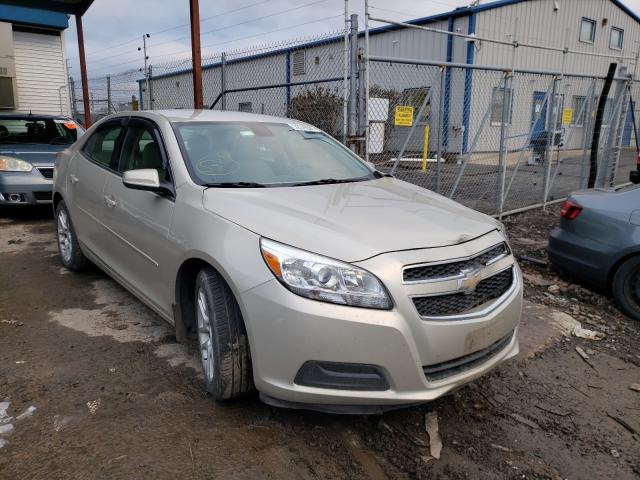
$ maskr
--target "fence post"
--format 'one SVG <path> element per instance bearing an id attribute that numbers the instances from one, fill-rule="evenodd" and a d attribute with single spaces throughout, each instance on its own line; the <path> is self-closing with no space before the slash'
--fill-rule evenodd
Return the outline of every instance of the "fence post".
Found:
<path id="1" fill-rule="evenodd" d="M 357 75 L 358 67 L 358 17 L 356 14 L 352 14 L 350 24 L 350 37 L 349 41 L 350 51 L 350 79 L 348 105 L 348 136 L 353 137 L 357 135 L 356 112 L 356 101 L 358 85 Z"/>
<path id="2" fill-rule="evenodd" d="M 547 116 L 546 120 L 547 138 L 545 149 L 544 172 L 543 204 L 543 209 L 546 209 L 546 206 L 549 193 L 551 166 L 551 158 L 555 139 L 555 135 L 557 116 L 553 114 L 557 104 L 558 77 L 554 76 L 552 79 L 551 97 L 547 103 Z"/>
<path id="3" fill-rule="evenodd" d="M 359 91 L 358 96 L 358 136 L 365 141 L 359 142 L 359 155 L 364 156 L 366 149 L 366 126 L 367 120 L 366 109 L 366 84 L 365 80 L 367 65 L 362 51 L 360 51 L 359 57 L 358 88 Z"/>
<path id="4" fill-rule="evenodd" d="M 370 70 L 369 60 L 370 54 L 369 21 L 370 17 L 369 10 L 369 0 L 365 0 L 365 47 L 364 64 L 365 62 L 364 73 L 365 84 L 364 93 L 364 105 L 365 127 L 365 160 L 369 162 L 369 139 L 370 133 L 369 110 L 370 80 Z"/>
<path id="5" fill-rule="evenodd" d="M 221 107 L 223 111 L 226 110 L 226 58 L 226 54 L 224 51 L 221 55 Z"/>
<path id="6" fill-rule="evenodd" d="M 441 172 L 442 140 L 443 113 L 445 102 L 444 94 L 445 84 L 445 75 L 446 67 L 442 66 L 440 68 L 440 84 L 439 101 L 438 122 L 437 151 L 436 174 L 436 193 L 440 193 L 441 187 L 440 188 L 441 178 L 440 179 Z M 414 121 L 418 122 L 419 118 Z"/>
<path id="7" fill-rule="evenodd" d="M 344 44 L 343 53 L 343 97 L 342 132 L 343 136 L 342 140 L 345 145 L 347 144 L 348 130 L 348 97 L 349 93 L 348 90 L 349 68 L 350 64 L 349 39 L 350 32 L 349 21 L 349 0 L 344 0 L 344 33 L 343 40 Z"/>
<path id="8" fill-rule="evenodd" d="M 608 182 L 609 174 L 609 168 L 615 171 L 615 164 L 609 160 L 613 157 L 615 158 L 621 112 L 624 110 L 623 103 L 626 96 L 626 82 L 622 80 L 616 80 L 615 94 L 613 102 L 613 106 L 608 124 L 607 139 L 601 162 L 596 179 L 596 187 L 606 187 Z M 619 74 L 626 77 L 626 67 L 621 67 Z"/>
<path id="9" fill-rule="evenodd" d="M 111 97 L 111 79 L 110 75 L 106 75 L 107 89 L 107 114 L 111 114 L 111 106 L 112 102 Z"/>
<path id="10" fill-rule="evenodd" d="M 587 167 L 587 153 L 589 146 L 589 139 L 593 124 L 592 116 L 593 110 L 593 102 L 595 95 L 596 82 L 593 79 L 592 85 L 588 92 L 587 103 L 583 123 L 583 152 L 581 160 L 581 165 L 580 188 L 586 188 L 588 182 Z"/>
<path id="11" fill-rule="evenodd" d="M 71 113 L 73 120 L 77 119 L 76 100 L 75 87 L 75 83 L 72 77 L 70 75 L 69 79 L 70 89 L 71 109 Z"/>
<path id="12" fill-rule="evenodd" d="M 512 75 L 505 70 L 503 79 L 502 102 L 502 108 L 499 149 L 499 182 L 497 196 L 497 214 L 501 219 L 503 210 L 505 189 L 506 167 L 506 138 L 507 124 L 510 120 L 509 117 L 512 100 L 512 96 L 510 92 L 510 87 Z"/>
<path id="13" fill-rule="evenodd" d="M 149 111 L 154 109 L 153 101 L 154 103 L 153 94 L 153 84 L 152 65 L 149 65 L 148 70 L 148 89 L 149 87 L 148 95 L 149 103 L 148 107 Z"/>

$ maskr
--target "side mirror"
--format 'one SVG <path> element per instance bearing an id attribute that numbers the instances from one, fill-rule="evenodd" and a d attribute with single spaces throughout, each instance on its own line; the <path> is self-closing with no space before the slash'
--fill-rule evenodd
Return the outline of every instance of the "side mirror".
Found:
<path id="1" fill-rule="evenodd" d="M 124 172 L 122 179 L 123 184 L 128 188 L 153 192 L 163 194 L 167 193 L 167 189 L 161 186 L 157 170 L 153 169 L 137 169 L 135 170 L 129 170 Z"/>
<path id="2" fill-rule="evenodd" d="M 640 184 L 640 170 L 634 170 L 630 172 L 630 181 L 634 184 Z"/>

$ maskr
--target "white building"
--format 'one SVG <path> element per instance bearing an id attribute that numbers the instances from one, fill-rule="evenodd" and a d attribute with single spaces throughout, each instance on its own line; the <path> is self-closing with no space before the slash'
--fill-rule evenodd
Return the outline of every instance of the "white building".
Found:
<path id="1" fill-rule="evenodd" d="M 68 26 L 68 18 L 66 14 L 9 5 L 0 5 L 0 111 L 10 111 L 14 110 L 42 114 L 70 114 L 70 103 L 66 68 L 64 42 L 64 31 Z"/>
<path id="2" fill-rule="evenodd" d="M 370 55 L 481 66 L 566 73 L 557 98 L 561 111 L 571 111 L 573 116 L 564 120 L 573 131 L 570 149 L 583 141 L 581 131 L 584 115 L 578 115 L 592 89 L 598 94 L 602 83 L 593 83 L 590 77 L 604 77 L 611 62 L 616 60 L 631 73 L 640 44 L 640 19 L 621 0 L 498 0 L 410 21 L 412 24 L 484 38 L 568 49 L 569 53 L 522 46 L 514 50 L 511 46 L 398 26 L 375 24 L 370 33 Z M 495 90 L 500 97 L 500 72 L 450 68 L 446 72 L 441 141 L 446 152 L 468 151 L 475 132 L 485 124 L 475 151 L 496 151 L 499 140 L 501 123 L 501 102 L 495 102 L 488 121 L 482 122 Z M 337 36 L 329 39 L 249 56 L 235 56 L 225 64 L 225 90 L 340 78 L 343 74 L 343 37 Z M 394 91 L 406 103 L 411 98 L 416 110 L 428 90 L 438 99 L 440 87 L 437 67 L 371 62 L 370 81 L 372 89 Z M 507 93 L 511 106 L 509 116 L 511 149 L 517 148 L 518 137 L 526 138 L 533 125 L 542 130 L 546 126 L 535 119 L 545 114 L 542 103 L 549 88 L 552 75 L 523 74 L 514 77 L 512 88 Z M 261 90 L 257 89 L 230 93 L 225 96 L 227 109 L 285 116 L 293 98 L 308 86 L 290 86 Z M 192 104 L 191 69 L 154 76 L 152 83 L 153 108 L 190 108 Z M 203 66 L 203 77 L 205 104 L 213 102 L 221 92 L 221 62 Z M 387 127 L 386 147 L 391 150 L 399 148 L 403 132 Z M 438 116 L 439 102 L 430 104 L 430 118 L 423 121 L 432 125 Z M 631 116 L 622 142 L 629 145 L 632 140 Z M 416 138 L 409 150 L 420 150 L 423 140 Z M 341 83 L 337 81 L 321 84 L 341 88 Z M 431 131 L 432 145 L 437 141 L 438 131 Z M 363 31 L 359 33 L 359 46 L 364 47 Z M 387 112 L 390 123 L 393 112 Z"/>

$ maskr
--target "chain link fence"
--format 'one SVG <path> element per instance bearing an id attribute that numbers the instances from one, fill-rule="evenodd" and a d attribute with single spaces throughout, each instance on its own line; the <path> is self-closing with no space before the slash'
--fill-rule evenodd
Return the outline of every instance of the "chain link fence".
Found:
<path id="1" fill-rule="evenodd" d="M 526 55 L 517 56 L 506 41 L 500 44 L 509 67 L 480 66 L 464 60 L 464 52 L 474 48 L 462 33 L 422 32 L 432 37 L 417 37 L 420 46 L 426 38 L 445 38 L 445 43 L 433 43 L 435 51 L 420 50 L 422 58 L 399 58 L 388 53 L 395 51 L 394 36 L 378 35 L 371 48 L 368 35 L 358 31 L 357 16 L 351 16 L 351 31 L 336 31 L 323 35 L 206 56 L 203 60 L 203 91 L 205 104 L 216 110 L 248 112 L 286 117 L 310 123 L 344 142 L 383 171 L 436 192 L 485 213 L 499 216 L 557 201 L 573 191 L 587 186 L 590 175 L 595 176 L 595 185 L 603 187 L 625 183 L 636 164 L 635 137 L 633 117 L 640 109 L 636 104 L 640 87 L 623 68 L 617 74 L 604 105 L 597 154 L 592 166 L 594 128 L 606 71 L 597 71 L 590 75 L 565 72 L 568 50 L 555 49 L 547 54 L 550 64 L 562 67 L 556 72 L 520 68 Z M 114 112 L 141 109 L 193 109 L 193 89 L 190 56 L 168 62 L 151 64 L 147 72 L 134 70 L 89 80 L 90 104 L 94 119 Z M 81 89 L 75 84 L 73 99 L 76 117 L 83 119 Z"/>

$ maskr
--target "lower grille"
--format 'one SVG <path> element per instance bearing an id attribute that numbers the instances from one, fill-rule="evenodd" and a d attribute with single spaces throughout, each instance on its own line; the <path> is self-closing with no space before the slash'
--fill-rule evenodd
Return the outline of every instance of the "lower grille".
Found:
<path id="1" fill-rule="evenodd" d="M 52 199 L 52 192 L 50 191 L 40 191 L 32 193 L 37 201 L 51 201 Z"/>
<path id="2" fill-rule="evenodd" d="M 490 301 L 498 298 L 508 291 L 512 284 L 513 280 L 513 269 L 509 268 L 479 282 L 475 289 L 472 293 L 467 293 L 459 292 L 439 295 L 419 297 L 414 297 L 413 302 L 420 316 L 425 317 L 443 317 L 462 314 L 486 303 Z"/>
<path id="3" fill-rule="evenodd" d="M 52 167 L 39 167 L 38 170 L 45 178 L 52 179 L 54 174 L 54 168 Z"/>
<path id="4" fill-rule="evenodd" d="M 428 381 L 436 381 L 460 374 L 472 369 L 486 362 L 506 348 L 512 339 L 513 331 L 493 344 L 486 348 L 470 354 L 460 357 L 456 359 L 428 366 L 423 367 L 424 373 Z"/>

